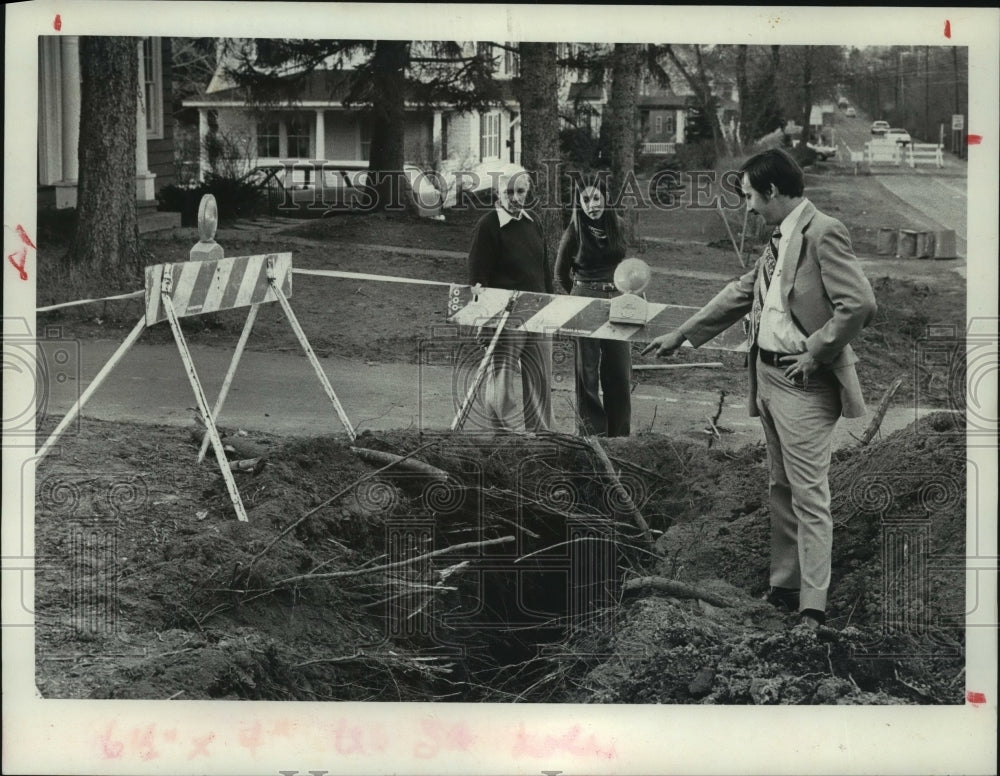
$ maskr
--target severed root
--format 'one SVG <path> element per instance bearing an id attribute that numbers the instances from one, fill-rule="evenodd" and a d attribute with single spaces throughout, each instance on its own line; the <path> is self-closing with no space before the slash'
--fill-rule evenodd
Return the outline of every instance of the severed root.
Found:
<path id="1" fill-rule="evenodd" d="M 728 600 L 681 582 L 658 576 L 650 576 L 630 579 L 623 584 L 623 591 L 632 591 L 640 589 L 649 589 L 675 598 L 698 599 L 714 606 L 725 608 L 733 606 Z"/>
<path id="2" fill-rule="evenodd" d="M 423 475 L 436 480 L 446 481 L 450 478 L 448 472 L 416 459 L 401 456 L 385 452 L 351 446 L 350 450 L 363 460 L 369 463 L 390 468 L 400 469 L 412 473 Z"/>
<path id="3" fill-rule="evenodd" d="M 873 416 L 871 421 L 859 440 L 859 445 L 862 446 L 868 445 L 878 432 L 892 398 L 901 385 L 903 380 L 903 376 L 899 376 L 893 382 L 886 391 L 881 400 Z"/>
<path id="4" fill-rule="evenodd" d="M 647 543 L 651 549 L 655 548 L 655 542 L 647 522 L 632 500 L 628 492 L 622 484 L 607 454 L 595 437 L 586 437 L 585 442 L 596 455 L 605 470 L 610 476 L 626 511 L 643 535 Z"/>

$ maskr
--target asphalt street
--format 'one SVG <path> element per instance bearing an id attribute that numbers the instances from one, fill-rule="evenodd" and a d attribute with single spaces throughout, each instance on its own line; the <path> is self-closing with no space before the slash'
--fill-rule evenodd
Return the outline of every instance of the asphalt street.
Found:
<path id="1" fill-rule="evenodd" d="M 416 428 L 428 431 L 447 430 L 466 392 L 456 384 L 454 367 L 446 365 L 374 364 L 332 357 L 321 359 L 322 366 L 356 431 Z M 244 354 L 219 421 L 224 428 L 297 436 L 340 434 L 345 430 L 305 355 L 250 352 Z M 83 415 L 93 419 L 179 426 L 193 425 L 196 401 L 176 347 L 165 345 L 148 345 L 140 342 L 130 350 L 85 406 Z M 719 394 L 707 391 L 676 391 L 663 386 L 639 385 L 633 394 L 633 429 L 637 432 L 648 428 L 705 440 L 706 416 L 714 414 Z M 111 340 L 82 341 L 64 372 L 70 379 L 52 379 L 39 395 L 39 412 L 62 417 L 119 345 Z M 763 440 L 759 422 L 747 416 L 745 395 L 728 395 L 719 425 L 729 429 L 722 442 L 732 448 Z M 230 360 L 229 351 L 195 345 L 190 349 L 210 404 L 214 403 Z M 554 382 L 555 431 L 574 432 L 574 391 L 571 380 Z M 925 412 L 908 406 L 891 408 L 882 425 L 884 434 L 903 427 Z M 862 418 L 839 422 L 835 446 L 850 445 L 863 432 L 869 420 Z M 51 363 L 54 349 L 66 345 L 46 345 L 46 356 Z M 71 446 L 74 426 L 64 441 Z M 467 429 L 476 427 L 474 414 Z"/>
<path id="2" fill-rule="evenodd" d="M 953 229 L 956 233 L 958 254 L 967 256 L 968 195 L 967 190 L 967 163 L 946 152 L 943 156 L 944 167 L 939 168 L 934 165 L 919 165 L 911 169 L 908 165 L 872 164 L 865 167 L 887 191 L 918 211 L 926 222 L 920 226 L 930 229 Z M 858 117 L 850 118 L 837 111 L 834 128 L 838 149 L 837 164 L 849 164 L 850 151 L 861 151 L 872 138 L 870 118 L 859 112 Z M 937 138 L 929 139 L 914 137 L 916 143 L 937 143 Z"/>

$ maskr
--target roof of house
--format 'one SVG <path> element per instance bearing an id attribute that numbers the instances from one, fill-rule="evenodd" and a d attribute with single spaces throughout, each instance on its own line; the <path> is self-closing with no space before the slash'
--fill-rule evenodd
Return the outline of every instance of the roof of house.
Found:
<path id="1" fill-rule="evenodd" d="M 670 90 L 664 89 L 657 89 L 646 95 L 640 95 L 637 100 L 637 103 L 640 108 L 681 108 L 685 107 L 688 97 L 677 94 Z"/>
<path id="2" fill-rule="evenodd" d="M 356 70 L 339 69 L 337 70 L 316 70 L 308 73 L 302 81 L 295 103 L 307 104 L 314 107 L 324 105 L 340 108 L 350 89 L 350 81 Z M 245 90 L 239 87 L 231 86 L 207 94 L 199 98 L 184 100 L 183 105 L 189 107 L 207 107 L 218 104 L 232 106 L 248 104 Z M 516 102 L 511 82 L 499 79 L 502 100 L 506 103 Z M 407 102 L 412 103 L 412 90 L 408 89 Z M 290 75 L 282 80 L 292 81 L 296 76 Z"/>

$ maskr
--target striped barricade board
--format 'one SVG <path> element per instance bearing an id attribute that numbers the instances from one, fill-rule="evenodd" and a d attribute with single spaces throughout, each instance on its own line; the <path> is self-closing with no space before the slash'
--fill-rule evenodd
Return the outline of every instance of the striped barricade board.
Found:
<path id="1" fill-rule="evenodd" d="M 698 308 L 649 302 L 646 325 L 617 324 L 609 322 L 611 299 L 527 292 L 519 292 L 506 327 L 512 330 L 644 343 L 675 329 L 696 312 Z M 451 323 L 473 327 L 496 328 L 512 294 L 509 290 L 485 288 L 476 297 L 469 285 L 452 285 L 449 292 L 448 319 Z M 741 327 L 734 325 L 701 347 L 737 351 L 745 349 L 745 336 Z"/>
<path id="2" fill-rule="evenodd" d="M 185 317 L 278 300 L 268 281 L 268 266 L 270 262 L 276 283 L 282 290 L 286 298 L 292 295 L 292 254 L 288 252 L 200 261 L 189 261 L 152 265 L 145 269 L 146 327 L 165 320 L 167 315 L 161 302 L 161 293 L 168 293 L 178 317 Z M 170 281 L 168 286 L 163 283 L 166 275 Z"/>

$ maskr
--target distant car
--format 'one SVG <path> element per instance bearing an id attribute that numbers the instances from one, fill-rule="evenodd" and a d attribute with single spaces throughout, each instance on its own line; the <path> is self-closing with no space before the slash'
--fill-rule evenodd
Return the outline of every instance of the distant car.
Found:
<path id="1" fill-rule="evenodd" d="M 437 174 L 439 188 L 445 193 L 444 207 L 447 208 L 458 205 L 471 204 L 476 207 L 491 206 L 495 199 L 494 185 L 501 175 L 514 173 L 522 169 L 518 164 L 498 161 L 487 161 L 468 168 Z"/>
<path id="2" fill-rule="evenodd" d="M 837 151 L 837 147 L 819 143 L 807 142 L 807 147 L 814 152 L 820 161 L 824 161 L 829 158 L 836 156 Z M 793 147 L 797 147 L 801 141 L 797 139 L 793 141 Z"/>
<path id="3" fill-rule="evenodd" d="M 909 134 L 905 129 L 899 128 L 889 128 L 883 137 L 887 140 L 891 140 L 900 145 L 905 146 L 913 142 Z"/>
<path id="4" fill-rule="evenodd" d="M 327 161 L 320 170 L 306 164 L 285 165 L 279 164 L 258 165 L 245 176 L 244 180 L 266 191 L 270 210 L 291 215 L 326 217 L 346 212 L 362 212 L 374 210 L 376 202 L 375 190 L 370 184 L 369 164 L 365 161 Z M 404 199 L 411 204 L 419 216 L 437 219 L 442 219 L 442 194 L 435 185 L 433 175 L 426 173 L 417 165 L 403 164 Z"/>
<path id="5" fill-rule="evenodd" d="M 884 135 L 890 128 L 890 127 L 887 121 L 880 120 L 873 122 L 871 128 L 871 135 Z"/>
<path id="6" fill-rule="evenodd" d="M 845 97 L 840 97 L 838 101 L 838 105 L 841 109 L 845 109 L 849 107 L 849 100 Z"/>
<path id="7" fill-rule="evenodd" d="M 852 105 L 845 110 L 845 117 L 856 117 L 857 115 L 855 108 Z"/>
<path id="8" fill-rule="evenodd" d="M 836 146 L 830 146 L 821 144 L 807 143 L 807 147 L 814 151 L 820 161 L 824 161 L 829 158 L 836 156 L 837 152 Z"/>

